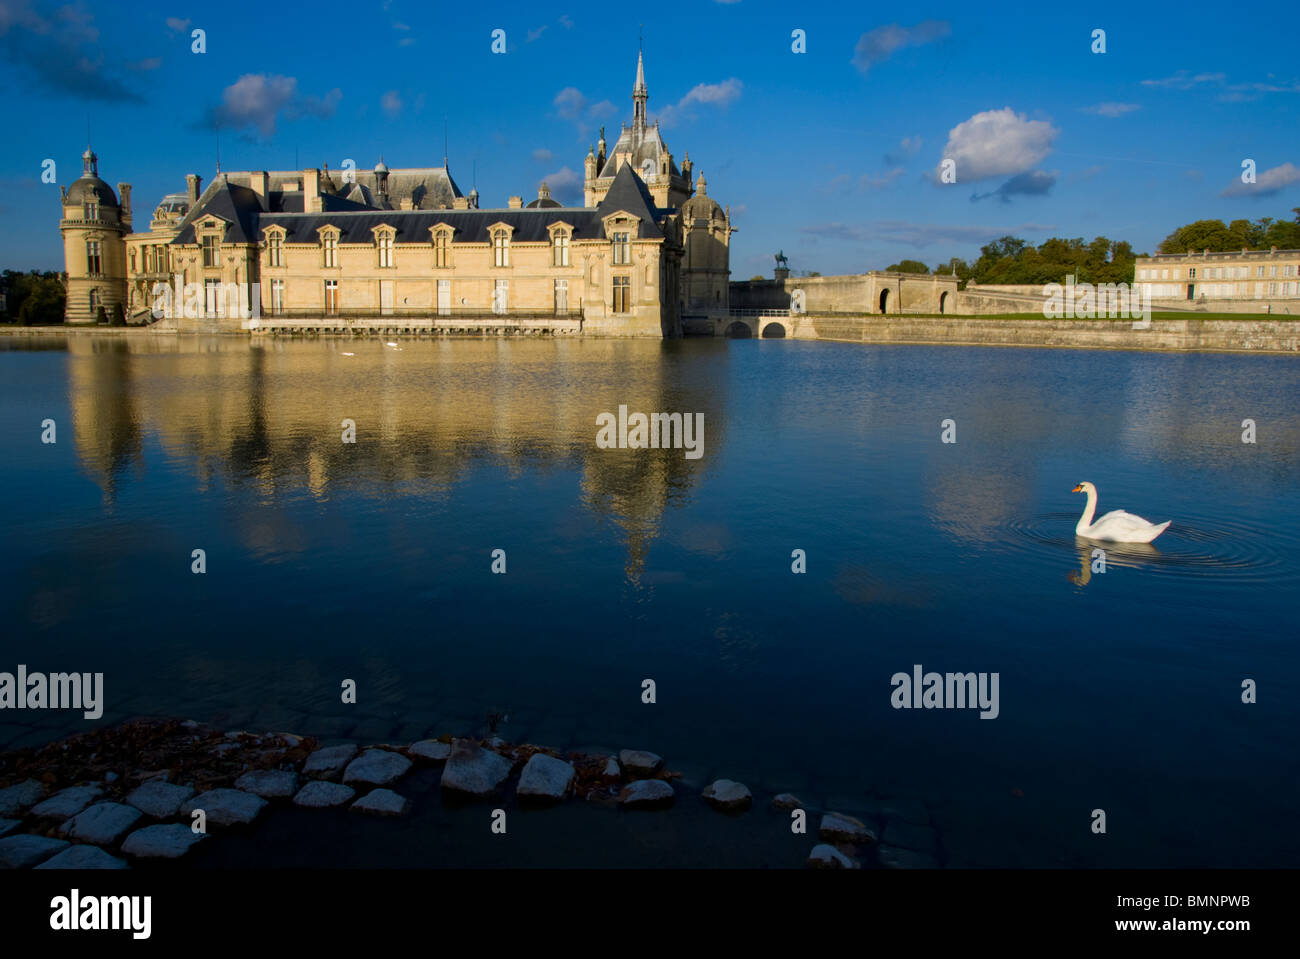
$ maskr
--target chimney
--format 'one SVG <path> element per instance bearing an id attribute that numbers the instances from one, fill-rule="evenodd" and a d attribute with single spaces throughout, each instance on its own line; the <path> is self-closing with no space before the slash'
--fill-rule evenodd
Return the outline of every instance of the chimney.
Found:
<path id="1" fill-rule="evenodd" d="M 470 202 L 468 197 L 462 197 L 454 197 L 452 209 L 461 210 L 470 209 Z"/>
<path id="2" fill-rule="evenodd" d="M 119 206 L 121 222 L 128 225 L 131 223 L 132 214 L 131 205 L 131 194 L 132 188 L 131 184 L 118 182 L 117 186 L 120 202 Z"/>
<path id="3" fill-rule="evenodd" d="M 269 189 L 269 174 L 265 171 L 255 171 L 250 174 L 250 187 L 262 200 L 265 206 Z"/>
<path id="4" fill-rule="evenodd" d="M 522 208 L 523 205 L 521 196 L 511 196 L 508 200 L 508 207 L 511 209 L 517 209 Z"/>
<path id="5" fill-rule="evenodd" d="M 200 193 L 200 186 L 203 178 L 197 174 L 188 174 L 186 177 L 188 188 L 188 193 L 191 209 L 197 203 Z"/>
<path id="6" fill-rule="evenodd" d="M 312 168 L 303 171 L 304 194 L 304 212 L 311 213 L 319 213 L 323 211 L 323 205 L 320 193 L 320 169 Z"/>

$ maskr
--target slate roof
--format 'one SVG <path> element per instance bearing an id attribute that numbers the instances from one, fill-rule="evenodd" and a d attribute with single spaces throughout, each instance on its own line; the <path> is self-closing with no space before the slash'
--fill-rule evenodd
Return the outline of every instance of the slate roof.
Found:
<path id="1" fill-rule="evenodd" d="M 260 239 L 259 218 L 267 212 L 303 213 L 304 195 L 301 191 L 269 191 L 265 199 L 248 187 L 232 183 L 219 175 L 206 189 L 181 222 L 178 233 L 170 242 L 176 244 L 192 244 L 196 242 L 194 224 L 208 215 L 216 216 L 229 224 L 222 240 L 232 243 L 245 243 L 256 242 Z M 327 212 L 366 210 L 365 206 L 332 194 L 321 194 L 323 208 Z"/>
<path id="2" fill-rule="evenodd" d="M 638 238 L 654 238 L 664 236 L 657 223 L 665 212 L 657 210 L 654 200 L 642 180 L 634 171 L 631 165 L 626 164 L 620 168 L 604 198 L 600 202 L 595 211 L 598 220 L 620 210 L 625 211 L 641 218 L 638 234 Z"/>

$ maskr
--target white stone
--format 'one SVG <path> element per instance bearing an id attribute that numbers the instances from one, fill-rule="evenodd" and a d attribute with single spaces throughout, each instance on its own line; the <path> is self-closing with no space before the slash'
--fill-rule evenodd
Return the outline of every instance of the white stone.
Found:
<path id="1" fill-rule="evenodd" d="M 706 787 L 703 793 L 704 798 L 716 809 L 723 811 L 736 811 L 749 808 L 752 802 L 752 795 L 750 791 L 744 784 L 726 779 L 720 779 Z"/>
<path id="2" fill-rule="evenodd" d="M 383 749 L 368 749 L 348 765 L 343 776 L 343 783 L 359 783 L 378 786 L 388 785 L 395 782 L 405 775 L 412 767 L 411 761 L 400 753 Z"/>
<path id="3" fill-rule="evenodd" d="M 294 796 L 293 803 L 298 806 L 310 808 L 324 808 L 340 806 L 350 801 L 357 794 L 353 788 L 339 784 L 321 780 L 317 780 L 308 783 Z"/>
<path id="4" fill-rule="evenodd" d="M 60 852 L 35 867 L 37 869 L 126 869 L 129 865 L 123 860 L 113 856 L 92 845 L 75 845 Z"/>
<path id="5" fill-rule="evenodd" d="M 112 845 L 130 830 L 143 815 L 141 811 L 132 806 L 114 802 L 101 802 L 92 805 L 82 812 L 65 822 L 59 829 L 60 834 L 75 840 L 102 845 Z"/>
<path id="6" fill-rule="evenodd" d="M 451 745 L 437 740 L 430 739 L 415 742 L 408 748 L 408 752 L 418 759 L 433 763 L 444 762 L 449 758 L 451 751 Z"/>
<path id="7" fill-rule="evenodd" d="M 145 859 L 178 859 L 184 856 L 197 844 L 209 837 L 204 834 L 195 833 L 189 825 L 179 824 L 157 824 L 145 827 L 130 834 L 122 844 L 121 851 L 125 854 L 133 857 Z"/>
<path id="8" fill-rule="evenodd" d="M 235 788 L 246 791 L 266 799 L 288 799 L 293 797 L 299 788 L 298 774 L 289 770 L 252 770 L 241 775 L 235 782 Z"/>
<path id="9" fill-rule="evenodd" d="M 181 786 L 157 780 L 144 783 L 127 796 L 125 801 L 153 818 L 166 819 L 176 815 L 183 804 L 195 794 L 195 790 L 188 786 Z"/>
<path id="10" fill-rule="evenodd" d="M 29 868 L 71 845 L 67 841 L 29 834 L 19 834 L 0 839 L 0 868 L 9 869 Z"/>
<path id="11" fill-rule="evenodd" d="M 790 793 L 781 793 L 774 797 L 772 801 L 772 806 L 778 809 L 787 810 L 800 809 L 805 808 L 803 802 L 796 796 Z"/>
<path id="12" fill-rule="evenodd" d="M 457 740 L 442 772 L 441 783 L 442 789 L 478 797 L 490 796 L 508 776 L 512 768 L 512 763 L 496 753 L 482 747 L 470 740 Z"/>
<path id="13" fill-rule="evenodd" d="M 32 808 L 29 813 L 36 818 L 65 820 L 78 814 L 103 794 L 103 787 L 97 784 L 70 787 L 62 790 Z"/>
<path id="14" fill-rule="evenodd" d="M 821 869 L 853 869 L 860 868 L 859 864 L 829 844 L 818 844 L 812 850 L 806 863 L 808 868 Z"/>
<path id="15" fill-rule="evenodd" d="M 250 793 L 228 788 L 219 788 L 207 791 L 187 801 L 181 808 L 182 815 L 189 818 L 195 809 L 204 809 L 207 826 L 227 827 L 252 824 L 268 806 L 267 801 Z"/>
<path id="16" fill-rule="evenodd" d="M 4 789 L 0 789 L 0 817 L 9 817 L 23 814 L 34 805 L 42 800 L 46 793 L 46 786 L 35 780 L 30 779 Z"/>
<path id="17" fill-rule="evenodd" d="M 312 753 L 304 763 L 303 774 L 309 777 L 332 779 L 339 775 L 358 752 L 358 747 L 353 744 L 344 744 L 319 749 Z"/>
<path id="18" fill-rule="evenodd" d="M 379 788 L 372 791 L 351 805 L 351 811 L 384 816 L 401 816 L 405 814 L 410 806 L 406 798 L 388 789 Z"/>
<path id="19" fill-rule="evenodd" d="M 520 798 L 539 801 L 559 801 L 564 799 L 571 786 L 576 774 L 575 768 L 569 763 L 542 753 L 535 753 L 524 766 L 520 776 L 517 794 Z"/>
<path id="20" fill-rule="evenodd" d="M 647 751 L 625 749 L 620 751 L 618 759 L 621 767 L 631 775 L 648 776 L 653 775 L 661 768 L 663 761 L 659 755 Z"/>
<path id="21" fill-rule="evenodd" d="M 621 778 L 622 773 L 621 768 L 617 760 L 612 757 L 607 759 L 603 772 L 603 776 L 608 779 L 616 780 Z"/>
<path id="22" fill-rule="evenodd" d="M 819 831 L 819 837 L 826 842 L 841 842 L 863 844 L 874 843 L 877 837 L 862 821 L 841 813 L 829 812 L 823 815 Z"/>
<path id="23" fill-rule="evenodd" d="M 671 804 L 676 796 L 670 784 L 662 780 L 640 780 L 630 784 L 621 791 L 618 798 L 622 805 L 631 807 L 648 806 L 657 806 Z"/>

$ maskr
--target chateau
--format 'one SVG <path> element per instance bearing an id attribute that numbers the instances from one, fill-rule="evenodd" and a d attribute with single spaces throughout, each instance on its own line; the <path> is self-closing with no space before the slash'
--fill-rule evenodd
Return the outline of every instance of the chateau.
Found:
<path id="1" fill-rule="evenodd" d="M 483 208 L 476 190 L 463 194 L 444 160 L 441 167 L 389 169 L 382 160 L 370 171 L 331 172 L 328 167 L 289 171 L 220 172 L 204 190 L 199 175 L 188 174 L 186 192 L 166 195 L 155 209 L 147 232 L 132 232 L 131 184 L 119 182 L 116 193 L 98 174 L 98 158 L 89 147 L 83 156 L 83 175 L 63 192 L 61 225 L 68 281 L 66 322 L 88 324 L 121 308 L 130 322 L 167 322 L 180 329 L 211 331 L 259 328 L 346 328 L 351 322 L 393 319 L 432 329 L 533 323 L 554 330 L 625 336 L 678 336 L 684 316 L 724 317 L 729 308 L 730 213 L 709 196 L 702 171 L 694 177 L 688 153 L 679 166 L 646 111 L 648 95 L 642 58 L 638 54 L 632 125 L 624 124 L 611 150 L 603 134 L 585 158 L 583 207 L 565 207 L 552 198 L 545 182 L 530 203 L 515 195 L 501 208 Z"/>

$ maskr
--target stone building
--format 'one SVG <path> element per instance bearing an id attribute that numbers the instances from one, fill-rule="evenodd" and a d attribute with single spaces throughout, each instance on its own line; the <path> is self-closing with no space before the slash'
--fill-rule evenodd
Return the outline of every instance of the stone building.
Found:
<path id="1" fill-rule="evenodd" d="M 1210 252 L 1154 255 L 1136 258 L 1134 282 L 1137 288 L 1147 290 L 1154 301 L 1172 301 L 1184 308 L 1202 308 L 1210 310 L 1267 309 L 1279 312 L 1300 312 L 1300 250 L 1281 250 L 1273 248 L 1268 251 Z"/>
<path id="2" fill-rule="evenodd" d="M 186 192 L 163 197 L 145 234 L 130 232 L 129 185 L 120 185 L 122 205 L 96 173 L 88 150 L 87 173 L 66 192 L 62 224 L 69 281 L 68 321 L 94 321 L 93 305 L 123 303 L 135 322 L 163 314 L 180 329 L 234 330 L 265 326 L 288 328 L 322 319 L 330 329 L 377 318 L 451 328 L 465 318 L 509 325 L 543 317 L 568 318 L 580 332 L 634 336 L 680 336 L 682 312 L 728 309 L 730 216 L 707 193 L 702 173 L 692 188 L 689 158 L 679 167 L 646 113 L 648 94 L 640 55 L 633 95 L 633 119 L 607 154 L 604 133 L 586 158 L 583 207 L 565 207 L 552 198 L 545 182 L 531 203 L 513 195 L 502 208 L 484 208 L 476 191 L 463 195 L 444 160 L 442 167 L 391 169 L 381 160 L 373 169 L 221 172 L 203 190 L 200 176 L 189 174 Z"/>

